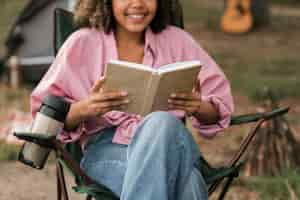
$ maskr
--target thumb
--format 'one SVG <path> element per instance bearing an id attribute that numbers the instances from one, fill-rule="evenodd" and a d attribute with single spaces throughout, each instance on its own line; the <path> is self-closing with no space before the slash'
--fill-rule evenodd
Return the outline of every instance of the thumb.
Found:
<path id="1" fill-rule="evenodd" d="M 195 80 L 193 89 L 193 93 L 197 93 L 199 96 L 201 93 L 201 91 L 200 82 L 198 78 L 198 76 Z"/>
<path id="2" fill-rule="evenodd" d="M 91 90 L 92 93 L 99 92 L 102 87 L 104 82 L 105 82 L 105 77 L 102 77 L 96 81 L 93 86 Z"/>

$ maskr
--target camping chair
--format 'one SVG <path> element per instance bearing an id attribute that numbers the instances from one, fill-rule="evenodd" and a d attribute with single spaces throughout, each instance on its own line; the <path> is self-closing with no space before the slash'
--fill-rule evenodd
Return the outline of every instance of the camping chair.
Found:
<path id="1" fill-rule="evenodd" d="M 111 190 L 100 184 L 95 182 L 82 171 L 79 164 L 82 156 L 81 148 L 78 142 L 70 143 L 63 146 L 55 137 L 26 133 L 14 133 L 18 138 L 44 146 L 53 150 L 56 152 L 56 158 L 57 162 L 56 166 L 57 178 L 57 199 L 60 200 L 64 197 L 64 200 L 69 200 L 65 182 L 63 169 L 67 169 L 75 179 L 76 185 L 73 189 L 77 192 L 87 194 L 87 200 L 94 198 L 98 200 L 120 200 Z M 219 199 L 223 199 L 231 184 L 234 178 L 238 177 L 239 172 L 243 165 L 243 162 L 238 162 L 258 130 L 265 121 L 284 114 L 288 112 L 289 108 L 278 108 L 268 112 L 237 116 L 231 118 L 231 125 L 239 125 L 252 122 L 256 122 L 253 128 L 241 144 L 238 151 L 226 167 L 214 168 L 209 165 L 208 162 L 202 159 L 201 166 L 197 166 L 201 172 L 209 188 L 209 195 L 212 194 L 223 180 L 227 179 L 219 196 Z M 55 36 L 54 42 L 55 54 L 66 39 L 76 28 L 73 23 L 73 18 L 72 13 L 59 9 L 55 9 Z M 183 28 L 182 11 L 179 15 L 172 15 L 176 20 L 171 23 Z M 175 13 L 182 9 L 178 3 L 176 8 L 174 6 Z"/>

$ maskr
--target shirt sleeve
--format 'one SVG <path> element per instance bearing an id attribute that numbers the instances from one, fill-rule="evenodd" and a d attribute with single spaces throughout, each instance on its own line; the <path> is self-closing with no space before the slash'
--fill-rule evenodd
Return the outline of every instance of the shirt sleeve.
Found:
<path id="1" fill-rule="evenodd" d="M 62 96 L 69 102 L 73 103 L 88 95 L 88 91 L 86 81 L 81 76 L 84 68 L 87 64 L 83 58 L 87 58 L 88 55 L 86 55 L 88 51 L 86 49 L 87 37 L 78 30 L 69 37 L 61 48 L 56 57 L 54 61 L 47 72 L 37 86 L 32 92 L 30 101 L 31 107 L 31 112 L 33 117 L 35 117 L 36 113 L 41 105 L 42 100 L 45 96 L 50 95 Z M 85 123 L 81 123 L 76 130 L 68 132 L 64 130 L 58 135 L 58 139 L 65 143 L 74 141 L 80 138 L 86 131 Z M 97 126 L 104 128 L 111 125 L 105 122 L 105 120 L 99 119 L 98 122 L 102 122 Z"/>
<path id="2" fill-rule="evenodd" d="M 192 123 L 193 127 L 197 129 L 202 136 L 206 138 L 211 138 L 226 128 L 230 125 L 231 116 L 234 110 L 234 105 L 232 96 L 231 91 L 230 84 L 226 77 L 220 68 L 201 46 L 189 36 L 185 41 L 184 48 L 184 52 L 185 60 L 199 60 L 203 64 L 198 77 L 201 90 L 201 97 L 200 97 L 202 101 L 210 102 L 218 111 L 220 117 L 218 122 L 211 125 L 207 125 L 202 123 L 194 117 L 192 117 Z"/>

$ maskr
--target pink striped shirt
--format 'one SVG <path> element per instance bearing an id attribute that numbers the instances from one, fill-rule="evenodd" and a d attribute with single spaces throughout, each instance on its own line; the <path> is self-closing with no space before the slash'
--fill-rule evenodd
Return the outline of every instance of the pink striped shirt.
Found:
<path id="1" fill-rule="evenodd" d="M 79 101 L 87 97 L 91 88 L 97 79 L 103 74 L 105 65 L 109 60 L 118 59 L 118 55 L 114 33 L 106 34 L 102 31 L 94 29 L 85 28 L 77 31 L 70 36 L 61 48 L 55 60 L 43 78 L 33 92 L 31 96 L 31 109 L 33 117 L 40 106 L 42 98 L 46 95 L 52 94 L 62 96 L 72 102 Z M 211 138 L 230 124 L 230 117 L 233 111 L 233 100 L 231 94 L 230 85 L 225 76 L 213 59 L 206 53 L 188 33 L 183 30 L 173 26 L 168 26 L 165 30 L 158 34 L 154 34 L 149 27 L 146 31 L 143 64 L 148 65 L 154 68 L 158 68 L 163 65 L 175 62 L 193 60 L 200 60 L 203 66 L 199 74 L 202 100 L 211 102 L 218 110 L 220 115 L 220 119 L 216 124 L 210 125 L 206 125 L 193 118 L 193 125 L 203 137 Z M 133 114 L 116 111 L 111 111 L 99 117 L 81 123 L 76 131 L 70 132 L 63 131 L 58 137 L 64 143 L 80 140 L 83 145 L 90 136 L 102 129 L 109 127 L 117 127 L 113 140 L 114 143 L 125 144 L 129 143 L 137 126 L 143 118 Z M 183 111 L 169 111 L 179 118 L 183 118 L 185 114 Z"/>

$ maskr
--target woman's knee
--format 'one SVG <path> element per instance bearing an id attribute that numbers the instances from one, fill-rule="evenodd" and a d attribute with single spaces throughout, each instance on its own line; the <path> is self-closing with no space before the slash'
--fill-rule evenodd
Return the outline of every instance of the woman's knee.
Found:
<path id="1" fill-rule="evenodd" d="M 182 122 L 173 115 L 167 112 L 161 111 L 156 111 L 146 116 L 145 121 L 148 124 L 153 124 L 153 126 L 160 127 L 172 127 L 181 126 L 182 124 Z"/>
<path id="2" fill-rule="evenodd" d="M 145 136 L 142 137 L 145 139 L 151 139 L 151 141 L 158 140 L 160 144 L 161 143 L 167 143 L 169 144 L 173 142 L 177 143 L 179 142 L 180 143 L 186 141 L 185 137 L 189 137 L 189 135 L 190 135 L 182 122 L 174 116 L 168 112 L 158 111 L 159 112 L 154 112 L 148 115 L 145 119 L 141 127 L 142 127 L 141 132 L 144 132 L 142 133 L 137 133 Z"/>
<path id="3" fill-rule="evenodd" d="M 166 112 L 160 112 L 154 112 L 147 116 L 137 130 L 133 138 L 130 146 L 140 146 L 141 148 L 145 148 L 145 146 L 152 146 L 150 147 L 157 150 L 161 149 L 166 150 L 165 152 L 182 152 L 176 150 L 180 149 L 185 151 L 184 155 L 188 154 L 192 157 L 198 156 L 199 152 L 198 148 L 192 136 L 182 122 L 172 115 Z"/>

